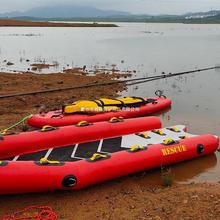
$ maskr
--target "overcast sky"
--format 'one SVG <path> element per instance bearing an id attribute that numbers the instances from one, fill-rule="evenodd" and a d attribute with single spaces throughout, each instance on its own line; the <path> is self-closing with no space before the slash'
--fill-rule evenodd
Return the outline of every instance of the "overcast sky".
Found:
<path id="1" fill-rule="evenodd" d="M 0 0 L 1 5 L 0 6 L 0 12 L 6 12 L 18 10 L 19 11 L 23 11 L 34 7 L 46 5 L 63 4 L 72 4 L 92 6 L 103 9 L 112 9 L 124 11 L 128 11 L 132 13 L 155 14 L 179 14 L 188 12 L 207 11 L 213 9 L 220 9 L 220 0 Z"/>

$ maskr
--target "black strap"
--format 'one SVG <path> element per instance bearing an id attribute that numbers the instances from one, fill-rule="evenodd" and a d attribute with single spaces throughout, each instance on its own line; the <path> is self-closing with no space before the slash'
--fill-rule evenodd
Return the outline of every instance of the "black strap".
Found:
<path id="1" fill-rule="evenodd" d="M 137 103 L 131 103 L 125 105 L 128 107 L 139 107 L 144 105 L 147 104 L 146 100 L 144 98 L 140 97 L 134 97 L 134 96 L 130 98 L 137 99 L 141 100 L 141 102 Z"/>
<path id="2" fill-rule="evenodd" d="M 103 105 L 104 106 L 108 107 L 113 106 L 120 107 L 118 108 L 126 107 L 126 104 L 121 100 L 114 98 L 109 99 L 112 100 L 118 101 L 121 103 L 119 104 L 106 104 L 101 100 L 99 98 L 98 102 L 99 100 Z"/>
<path id="3" fill-rule="evenodd" d="M 132 98 L 136 99 L 140 99 L 144 104 L 146 101 L 144 98 L 140 97 L 133 96 Z"/>
<path id="4" fill-rule="evenodd" d="M 126 106 L 126 105 L 122 100 L 115 98 L 111 98 L 111 100 L 119 101 L 120 102 L 122 106 Z"/>
<path id="5" fill-rule="evenodd" d="M 95 102 L 97 104 L 98 107 L 101 107 L 103 111 L 105 110 L 104 107 L 105 106 L 103 101 L 99 99 L 99 100 L 96 101 L 96 100 L 91 100 L 92 102 Z M 98 102 L 98 101 L 100 101 Z M 100 103 L 99 103 L 100 102 Z"/>
<path id="6" fill-rule="evenodd" d="M 149 103 L 156 104 L 157 104 L 157 100 L 155 99 L 147 99 L 146 102 L 146 104 L 151 104 Z"/>
<path id="7" fill-rule="evenodd" d="M 148 103 L 144 98 L 140 97 L 132 97 L 130 98 L 137 99 L 141 100 L 141 102 L 137 103 L 124 103 L 122 100 L 118 99 L 111 98 L 112 100 L 116 100 L 120 102 L 122 104 L 104 104 L 103 102 L 104 106 L 115 106 L 120 108 L 127 107 L 139 107 Z M 101 101 L 100 99 L 99 101 Z M 152 103 L 151 101 L 150 103 Z"/>
<path id="8" fill-rule="evenodd" d="M 104 102 L 100 99 L 96 100 L 98 101 L 94 100 L 91 101 L 95 102 L 99 107 L 104 107 L 105 106 Z M 99 104 L 99 102 L 100 102 L 100 103 Z"/>

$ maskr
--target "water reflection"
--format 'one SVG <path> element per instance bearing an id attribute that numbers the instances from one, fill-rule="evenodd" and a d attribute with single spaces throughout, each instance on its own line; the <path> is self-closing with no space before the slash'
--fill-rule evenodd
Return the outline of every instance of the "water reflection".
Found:
<path id="1" fill-rule="evenodd" d="M 202 181 L 206 180 L 213 181 L 218 181 L 218 178 L 214 177 L 215 178 L 210 178 L 207 174 L 205 179 L 204 177 L 204 173 L 208 173 L 216 169 L 219 173 L 220 169 L 217 166 L 217 158 L 215 154 L 213 154 L 201 158 L 195 159 L 181 163 L 171 166 L 171 170 L 172 174 L 174 177 L 174 182 L 179 183 L 186 183 Z M 161 185 L 161 171 L 158 169 L 150 171 L 143 173 L 137 174 L 138 178 L 141 174 L 142 177 L 140 181 L 139 179 L 141 185 L 145 185 L 145 183 L 155 185 Z"/>

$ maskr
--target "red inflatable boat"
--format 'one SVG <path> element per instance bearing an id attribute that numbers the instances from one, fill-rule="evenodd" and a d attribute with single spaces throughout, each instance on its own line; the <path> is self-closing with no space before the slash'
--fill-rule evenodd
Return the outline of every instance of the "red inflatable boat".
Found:
<path id="1" fill-rule="evenodd" d="M 142 171 L 199 157 L 214 153 L 217 149 L 219 144 L 219 140 L 217 136 L 209 135 L 204 135 L 196 136 L 185 132 L 185 126 L 176 126 L 174 127 L 166 128 L 159 130 L 155 130 L 144 132 L 140 132 L 133 134 L 98 140 L 86 143 L 80 143 L 42 151 L 15 157 L 0 162 L 0 173 L 1 177 L 0 186 L 0 194 L 10 194 L 34 192 L 38 192 L 52 190 L 76 190 L 104 181 Z"/>
<path id="2" fill-rule="evenodd" d="M 41 130 L 31 132 L 19 133 L 20 134 L 2 136 L 0 140 L 0 159 L 13 156 L 32 152 L 46 149 L 53 148 L 80 143 L 98 140 L 100 139 L 107 138 L 124 135 L 132 133 L 139 132 L 146 130 L 161 128 L 161 123 L 159 117 L 146 117 L 142 118 L 136 118 L 132 119 L 124 120 L 120 118 L 113 118 L 106 122 L 100 122 L 92 124 L 85 121 L 80 122 L 77 125 L 67 126 L 57 128 L 48 126 L 44 126 Z"/>
<path id="3" fill-rule="evenodd" d="M 146 116 L 165 109 L 169 108 L 171 105 L 171 100 L 163 96 L 159 97 L 145 99 L 150 101 L 146 104 L 138 108 L 128 109 L 123 110 L 114 112 L 109 112 L 93 114 L 76 114 L 66 115 L 62 114 L 62 110 L 47 112 L 49 113 L 44 113 L 36 115 L 32 117 L 27 121 L 30 126 L 41 128 L 45 125 L 49 125 L 57 127 L 61 126 L 72 125 L 76 124 L 81 121 L 95 122 L 106 121 L 113 117 L 133 118 L 136 117 Z"/>

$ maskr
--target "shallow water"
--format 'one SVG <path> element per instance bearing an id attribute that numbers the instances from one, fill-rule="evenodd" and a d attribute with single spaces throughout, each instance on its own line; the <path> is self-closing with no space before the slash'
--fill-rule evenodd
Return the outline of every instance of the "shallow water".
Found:
<path id="1" fill-rule="evenodd" d="M 60 65 L 55 68 L 51 68 L 45 72 L 59 71 L 72 66 L 79 66 L 86 65 L 89 69 L 95 66 L 111 68 L 115 64 L 120 70 L 137 70 L 137 76 L 147 76 L 161 73 L 162 71 L 167 72 L 175 72 L 189 70 L 200 67 L 214 66 L 220 64 L 220 25 L 159 24 L 119 23 L 120 28 L 20 28 L 8 27 L 0 28 L 0 59 L 1 71 L 26 70 L 30 67 L 30 63 L 33 63 L 42 61 L 48 63 L 58 62 Z M 173 100 L 173 104 L 172 109 L 161 117 L 165 126 L 179 124 L 185 124 L 190 132 L 198 134 L 208 133 L 212 133 L 220 136 L 220 98 L 220 72 L 216 71 L 207 71 L 186 76 L 173 78 L 140 85 L 131 86 L 121 95 L 144 96 L 152 96 L 155 90 L 159 89 L 163 90 L 165 94 Z M 174 166 L 172 168 L 177 181 L 220 181 L 220 153 L 216 153 L 216 156 L 209 156 L 205 158 L 194 160 Z M 153 171 L 149 173 L 149 179 L 154 180 L 158 180 L 160 171 Z M 3 60 L 12 61 L 15 65 L 8 67 Z M 28 58 L 31 62 L 25 62 Z"/>

